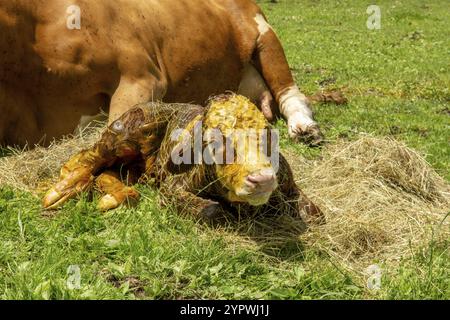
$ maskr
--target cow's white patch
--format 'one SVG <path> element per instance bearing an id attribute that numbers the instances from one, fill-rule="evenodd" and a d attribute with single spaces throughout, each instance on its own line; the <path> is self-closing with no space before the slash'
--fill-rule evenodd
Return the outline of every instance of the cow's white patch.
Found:
<path id="1" fill-rule="evenodd" d="M 306 96 L 300 92 L 297 86 L 293 86 L 281 95 L 279 103 L 281 112 L 286 118 L 288 122 L 289 132 L 290 136 L 295 136 L 298 130 L 306 131 L 307 128 L 317 123 L 313 119 L 313 115 L 311 110 L 308 105 Z"/>
<path id="2" fill-rule="evenodd" d="M 260 35 L 261 36 L 268 32 L 268 31 L 272 29 L 272 28 L 268 22 L 266 20 L 262 14 L 257 14 L 255 18 L 254 18 L 258 26 L 258 28 Z"/>

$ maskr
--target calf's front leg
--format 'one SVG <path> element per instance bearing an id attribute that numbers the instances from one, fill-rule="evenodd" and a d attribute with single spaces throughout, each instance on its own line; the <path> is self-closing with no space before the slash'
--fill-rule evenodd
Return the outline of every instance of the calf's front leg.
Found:
<path id="1" fill-rule="evenodd" d="M 140 152 L 139 146 L 135 144 L 123 144 L 124 136 L 114 131 L 114 124 L 112 124 L 103 134 L 99 142 L 95 144 L 92 148 L 82 151 L 71 157 L 69 161 L 62 167 L 59 180 L 46 194 L 43 199 L 43 207 L 47 209 L 57 209 L 70 199 L 74 198 L 92 187 L 94 180 L 94 176 L 100 171 L 113 165 L 119 159 L 125 159 L 129 161 L 138 156 Z M 126 121 L 123 120 L 122 127 L 126 128 Z M 122 118 L 126 119 L 126 114 Z"/>
<path id="2" fill-rule="evenodd" d="M 74 156 L 62 167 L 60 175 L 59 182 L 47 192 L 43 199 L 43 207 L 47 209 L 55 209 L 59 207 L 70 199 L 75 197 L 91 188 L 93 184 L 95 172 L 108 162 L 112 160 L 102 154 L 100 146 L 96 146 L 90 149 L 82 151 Z"/>
<path id="3" fill-rule="evenodd" d="M 114 209 L 125 203 L 135 204 L 139 200 L 140 196 L 137 190 L 132 187 L 125 184 L 119 172 L 110 170 L 107 170 L 99 175 L 96 179 L 95 182 L 96 187 L 103 195 L 99 201 L 97 208 L 101 211 L 106 211 Z M 132 171 L 128 171 L 126 180 L 127 180 L 128 184 L 136 182 L 138 177 L 130 177 L 128 173 L 132 174 Z"/>
<path id="4" fill-rule="evenodd" d="M 62 168 L 59 181 L 45 196 L 43 200 L 43 208 L 56 209 L 68 200 L 87 190 L 92 185 L 95 175 L 117 163 L 123 165 L 146 158 L 150 159 L 159 148 L 168 120 L 173 112 L 173 108 L 168 108 L 158 104 L 154 106 L 144 105 L 136 106 L 121 116 L 109 126 L 98 143 L 93 147 L 74 156 Z"/>
<path id="5" fill-rule="evenodd" d="M 202 220 L 208 222 L 216 221 L 227 216 L 226 210 L 218 202 L 200 197 L 193 193 L 184 189 L 180 186 L 176 185 L 169 184 L 163 185 L 160 189 L 163 197 L 163 206 L 172 206 L 179 214 L 191 217 L 195 219 Z"/>
<path id="6" fill-rule="evenodd" d="M 313 203 L 303 192 L 297 185 L 294 178 L 293 173 L 287 161 L 284 156 L 280 155 L 280 168 L 277 175 L 279 183 L 279 193 L 280 197 L 276 200 L 279 206 L 281 202 L 285 208 L 285 212 L 295 218 L 300 218 L 307 224 L 324 224 L 326 220 L 325 216 L 318 206 Z"/>

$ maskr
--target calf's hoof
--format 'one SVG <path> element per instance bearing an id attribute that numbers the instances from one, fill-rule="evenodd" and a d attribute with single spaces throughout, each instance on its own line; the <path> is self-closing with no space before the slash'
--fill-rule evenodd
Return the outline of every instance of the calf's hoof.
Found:
<path id="1" fill-rule="evenodd" d="M 96 208 L 100 211 L 105 212 L 118 208 L 122 205 L 126 204 L 130 206 L 136 206 L 141 195 L 132 187 L 126 187 L 121 190 L 119 190 L 112 194 L 107 194 L 102 197 L 99 201 Z"/>
<path id="2" fill-rule="evenodd" d="M 210 203 L 201 210 L 201 217 L 207 220 L 212 220 L 216 219 L 220 215 L 221 209 L 221 208 L 220 204 L 213 202 Z"/>
<path id="3" fill-rule="evenodd" d="M 299 207 L 303 221 L 308 225 L 323 225 L 327 223 L 326 218 L 324 214 L 320 208 L 310 201 L 308 200 L 304 200 L 299 202 Z"/>
<path id="4" fill-rule="evenodd" d="M 97 205 L 97 209 L 100 211 L 104 212 L 118 208 L 121 204 L 113 195 L 107 194 L 108 195 L 104 195 L 99 201 Z"/>
<path id="5" fill-rule="evenodd" d="M 89 174 L 85 174 L 85 172 L 74 171 L 69 177 L 59 182 L 52 188 L 47 192 L 43 199 L 42 204 L 44 209 L 53 210 L 59 209 L 63 205 L 69 200 L 90 189 L 93 183 L 94 177 Z"/>
<path id="6" fill-rule="evenodd" d="M 212 202 L 201 210 L 201 215 L 201 219 L 200 217 L 201 222 L 211 227 L 216 227 L 225 225 L 232 221 L 236 221 L 235 217 L 221 204 L 216 202 Z"/>

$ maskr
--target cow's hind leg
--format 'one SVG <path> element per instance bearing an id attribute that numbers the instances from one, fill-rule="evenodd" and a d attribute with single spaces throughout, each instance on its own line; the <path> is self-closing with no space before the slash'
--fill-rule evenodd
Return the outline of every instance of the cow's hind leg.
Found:
<path id="1" fill-rule="evenodd" d="M 252 64 L 248 64 L 244 69 L 243 74 L 239 88 L 237 93 L 241 95 L 245 96 L 258 106 L 266 118 L 269 122 L 273 122 L 279 115 L 279 111 L 275 101 L 270 91 L 260 73 L 255 68 Z"/>
<path id="2" fill-rule="evenodd" d="M 301 93 L 299 89 L 295 83 L 280 41 L 262 14 L 257 14 L 255 18 L 255 23 L 257 24 L 259 35 L 257 39 L 257 44 L 254 55 L 255 66 L 262 75 L 270 90 L 278 103 L 281 114 L 287 119 L 289 134 L 292 138 L 298 138 L 311 145 L 317 145 L 322 142 L 323 137 L 317 124 L 314 120 L 307 97 Z"/>
<path id="3" fill-rule="evenodd" d="M 138 79 L 131 77 L 123 76 L 118 87 L 112 97 L 109 112 L 109 125 L 126 112 L 131 109 L 137 104 L 144 103 L 151 101 L 158 101 L 163 99 L 167 89 L 167 85 L 164 81 L 156 79 L 157 78 L 149 74 L 147 77 Z"/>

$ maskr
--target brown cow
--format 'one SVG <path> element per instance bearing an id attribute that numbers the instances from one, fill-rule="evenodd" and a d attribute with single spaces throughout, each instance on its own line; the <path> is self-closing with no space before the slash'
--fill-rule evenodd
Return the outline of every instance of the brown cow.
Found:
<path id="1" fill-rule="evenodd" d="M 265 111 L 272 96 L 287 121 L 291 138 L 308 137 L 309 142 L 314 144 L 321 140 L 321 135 L 305 97 L 295 84 L 280 42 L 257 4 L 252 0 L 46 0 L 0 0 L 0 144 L 48 143 L 52 138 L 71 133 L 79 124 L 103 111 L 108 112 L 110 123 L 136 104 L 151 101 L 204 103 L 209 96 L 226 92 L 227 90 L 236 91 L 257 101 Z"/>

